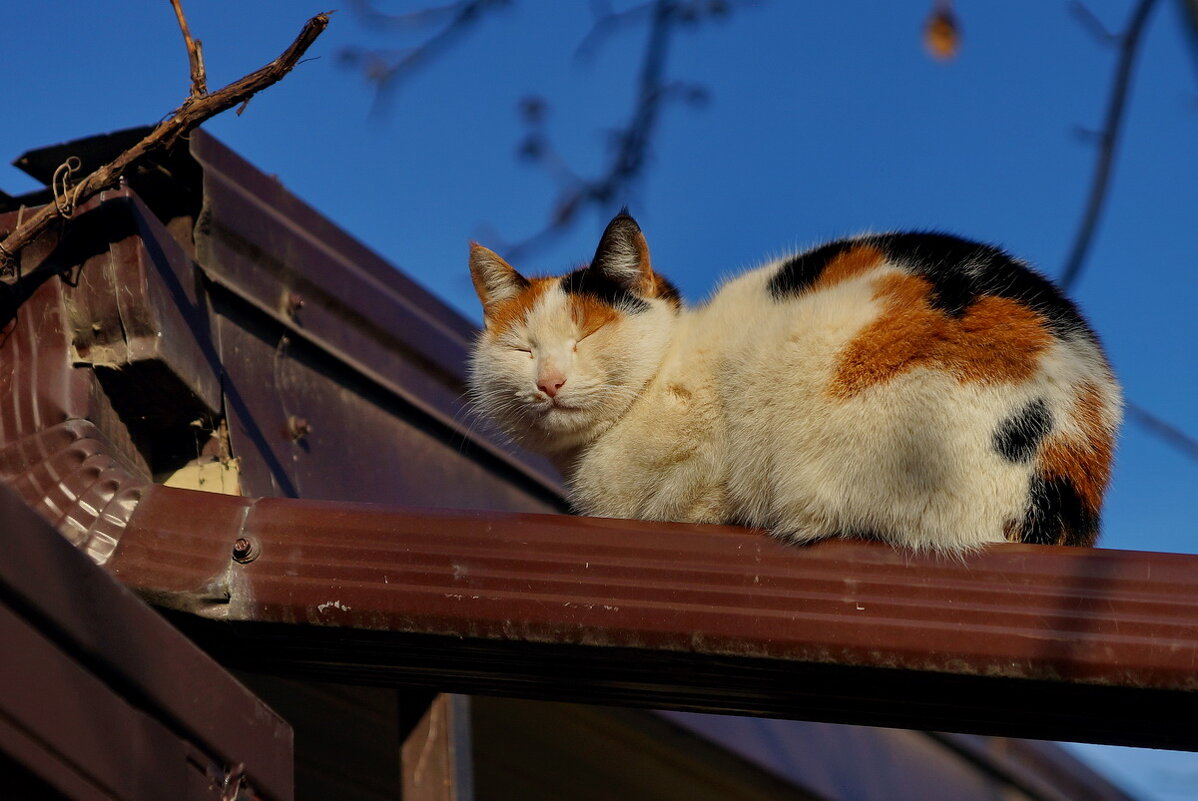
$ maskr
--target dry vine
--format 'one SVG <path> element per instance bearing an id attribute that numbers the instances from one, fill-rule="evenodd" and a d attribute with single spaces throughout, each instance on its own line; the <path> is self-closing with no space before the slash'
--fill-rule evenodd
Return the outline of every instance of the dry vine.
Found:
<path id="1" fill-rule="evenodd" d="M 310 46 L 329 24 L 329 12 L 321 13 L 309 19 L 294 42 L 276 59 L 258 70 L 214 92 L 205 92 L 203 65 L 198 42 L 192 41 L 177 0 L 172 0 L 188 45 L 192 85 L 190 96 L 142 140 L 71 186 L 68 198 L 64 176 L 62 191 L 65 202 L 58 202 L 58 188 L 54 189 L 56 202 L 48 203 L 9 234 L 0 244 L 0 258 L 6 271 L 11 267 L 20 251 L 47 230 L 54 221 L 70 217 L 76 207 L 98 192 L 116 184 L 122 174 L 141 158 L 156 150 L 168 149 L 189 132 L 213 116 L 246 101 L 255 94 L 279 81 L 294 68 Z"/>

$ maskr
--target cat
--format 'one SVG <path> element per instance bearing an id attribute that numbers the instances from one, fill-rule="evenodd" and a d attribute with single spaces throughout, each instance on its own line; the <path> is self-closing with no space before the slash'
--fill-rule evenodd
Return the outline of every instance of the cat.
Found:
<path id="1" fill-rule="evenodd" d="M 675 287 L 653 268 L 642 228 L 624 211 L 607 225 L 591 264 L 559 277 L 525 278 L 494 252 L 471 242 L 470 271 L 486 320 L 471 353 L 469 385 L 473 404 L 517 443 L 548 456 L 565 477 L 569 501 L 576 512 L 599 517 L 752 525 L 794 543 L 837 537 L 880 539 L 909 549 L 964 553 L 995 541 L 1091 546 L 1096 541 L 1122 402 L 1120 389 L 1092 327 L 1049 281 L 997 248 L 937 233 L 888 233 L 841 240 L 761 266 L 725 282 L 704 305 L 685 308 Z"/>

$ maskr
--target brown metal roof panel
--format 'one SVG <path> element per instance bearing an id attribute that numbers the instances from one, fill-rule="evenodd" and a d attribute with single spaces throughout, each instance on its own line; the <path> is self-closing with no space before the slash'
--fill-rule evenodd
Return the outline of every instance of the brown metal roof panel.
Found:
<path id="1" fill-rule="evenodd" d="M 295 265 L 299 274 L 320 285 L 336 284 L 330 278 L 343 278 L 342 270 L 348 270 L 349 277 L 360 276 L 374 285 L 386 287 L 388 295 L 394 295 L 435 328 L 452 334 L 449 338 L 459 346 L 470 341 L 474 334 L 475 326 L 422 286 L 286 189 L 276 177 L 267 175 L 204 131 L 197 131 L 190 137 L 190 152 L 205 170 L 205 176 L 247 198 L 257 198 L 250 204 L 269 211 L 271 222 L 283 230 L 271 234 L 281 243 L 295 242 L 296 237 L 310 241 L 307 247 L 322 251 L 336 265 L 337 273 L 322 273 L 315 269 L 321 265 L 306 263 Z M 246 236 L 252 242 L 268 233 L 260 229 Z M 236 219 L 221 214 L 222 222 L 235 223 Z M 438 343 L 430 340 L 420 344 L 426 347 L 436 347 Z M 287 254 L 287 249 L 272 250 L 272 254 Z M 249 220 L 262 220 L 261 214 L 253 214 Z M 246 226 L 240 224 L 236 230 L 247 231 Z"/>
<path id="2" fill-rule="evenodd" d="M 304 341 L 280 350 L 279 328 L 264 335 L 263 318 L 218 299 L 226 313 L 209 311 L 206 293 L 184 251 L 130 190 L 108 192 L 81 207 L 61 243 L 41 243 L 25 250 L 19 277 L 0 284 L 0 363 L 0 476 L 75 543 L 101 562 L 111 554 L 143 486 L 157 473 L 199 456 L 200 429 L 208 428 L 221 405 L 227 408 L 247 491 L 265 494 L 314 494 L 359 500 L 383 497 L 449 506 L 483 505 L 511 509 L 553 509 L 558 499 L 553 489 L 534 479 L 520 463 L 475 450 L 473 436 L 462 441 L 333 357 L 311 350 Z M 288 432 L 289 416 L 315 412 L 312 437 L 302 443 Z M 360 459 L 342 468 L 345 442 L 353 442 Z M 0 215 L 0 226 L 14 225 L 17 214 Z M 222 343 L 213 343 L 212 321 Z"/>
<path id="3" fill-rule="evenodd" d="M 230 602 L 197 610 L 221 620 L 294 625 L 291 630 L 254 629 L 264 658 L 283 669 L 325 669 L 358 679 L 443 682 L 443 689 L 521 694 L 533 685 L 581 700 L 1030 736 L 1198 748 L 1191 717 L 1198 712 L 1194 660 L 1198 655 L 1198 577 L 1193 557 L 1016 545 L 995 547 L 962 563 L 903 553 L 879 544 L 843 542 L 795 549 L 740 529 L 537 515 L 448 512 L 262 499 L 239 519 L 229 501 L 189 497 L 155 486 L 138 508 L 111 568 L 130 585 L 151 591 L 165 582 L 183 596 L 158 600 L 186 607 L 192 594 L 223 584 Z M 232 538 L 250 537 L 262 555 L 244 566 L 227 562 Z M 209 518 L 224 504 L 236 527 L 193 526 L 193 515 Z M 174 550 L 166 565 L 158 547 L 168 542 Z"/>
<path id="4" fill-rule="evenodd" d="M 420 409 L 451 431 L 520 470 L 550 493 L 561 493 L 556 473 L 543 458 L 527 453 L 514 455 L 475 427 L 462 410 L 466 355 L 475 332 L 473 325 L 374 253 L 211 137 L 198 132 L 192 137 L 191 151 L 204 169 L 204 207 L 196 228 L 197 259 L 207 278 L 247 301 L 280 324 Z"/>
<path id="5" fill-rule="evenodd" d="M 239 307 L 235 299 L 214 292 L 213 299 L 222 359 L 227 416 L 233 452 L 239 458 L 242 492 L 263 496 L 300 496 L 349 501 L 391 500 L 396 503 L 553 512 L 557 507 L 557 497 L 522 468 L 478 446 L 476 439 L 460 436 L 285 327 Z"/>
<path id="6" fill-rule="evenodd" d="M 54 689 L 43 692 L 29 683 L 0 681 L 6 712 L 15 714 L 23 698 L 36 703 L 25 716 L 43 741 L 71 747 L 72 759 L 94 754 L 103 760 L 111 755 L 113 769 L 126 767 L 133 781 L 152 768 L 153 761 L 140 766 L 138 760 L 156 752 L 158 737 L 150 737 L 141 753 L 121 750 L 136 743 L 110 742 L 95 727 L 96 720 L 126 721 L 125 733 L 170 732 L 161 745 L 186 740 L 227 767 L 244 761 L 255 786 L 265 797 L 284 801 L 292 797 L 291 728 L 213 661 L 109 575 L 68 544 L 7 488 L 0 489 L 0 604 L 15 612 L 13 637 L 25 630 L 28 649 L 15 648 L 3 665 L 5 672 L 20 669 L 26 677 L 42 676 Z M 88 726 L 73 730 L 70 723 L 76 713 L 91 721 Z M 98 682 L 108 686 L 113 696 L 92 691 Z M 52 714 L 54 704 L 65 704 L 63 715 Z M 88 691 L 80 697 L 72 695 L 70 687 Z M 106 733 L 116 738 L 123 731 L 118 728 Z M 34 648 L 46 656 L 38 663 Z M 79 737 L 94 739 L 91 747 Z"/>
<path id="7" fill-rule="evenodd" d="M 151 717 L 143 714 L 65 654 L 35 628 L 0 602 L 0 639 L 6 650 L 0 687 L 0 752 L 8 753 L 58 791 L 73 799 L 156 801 L 165 797 L 219 800 L 220 794 L 212 788 L 225 771 Z"/>

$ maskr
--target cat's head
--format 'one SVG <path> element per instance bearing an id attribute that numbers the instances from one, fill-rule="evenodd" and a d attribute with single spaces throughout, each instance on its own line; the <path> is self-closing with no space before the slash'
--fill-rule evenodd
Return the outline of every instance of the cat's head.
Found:
<path id="1" fill-rule="evenodd" d="M 622 212 L 607 226 L 590 265 L 559 277 L 525 278 L 494 252 L 472 242 L 469 269 L 484 310 L 485 326 L 477 339 L 471 361 L 470 388 L 476 409 L 520 443 L 542 452 L 558 452 L 583 444 L 621 416 L 656 372 L 666 349 L 680 302 L 676 288 L 652 270 L 647 243 L 636 220 Z"/>

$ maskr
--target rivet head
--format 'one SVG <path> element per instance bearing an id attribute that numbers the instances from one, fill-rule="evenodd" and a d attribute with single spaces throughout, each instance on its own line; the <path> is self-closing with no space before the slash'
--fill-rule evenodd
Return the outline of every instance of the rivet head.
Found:
<path id="1" fill-rule="evenodd" d="M 290 415 L 287 423 L 288 433 L 292 440 L 297 441 L 304 439 L 311 433 L 312 427 L 310 423 L 306 418 L 295 415 Z"/>
<path id="2" fill-rule="evenodd" d="M 235 540 L 232 550 L 232 558 L 236 561 L 242 563 L 247 563 L 257 558 L 259 552 L 254 543 L 250 538 L 242 537 Z"/>
<path id="3" fill-rule="evenodd" d="M 293 292 L 289 292 L 285 295 L 284 302 L 284 307 L 287 315 L 293 317 L 304 307 L 304 300 L 300 294 Z"/>

